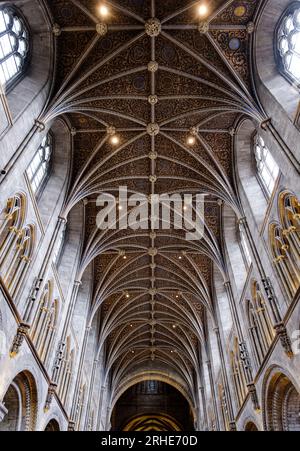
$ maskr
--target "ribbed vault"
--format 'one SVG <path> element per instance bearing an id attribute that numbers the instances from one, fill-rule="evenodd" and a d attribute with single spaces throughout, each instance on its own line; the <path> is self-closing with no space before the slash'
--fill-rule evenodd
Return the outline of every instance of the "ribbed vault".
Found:
<path id="1" fill-rule="evenodd" d="M 112 396 L 134 375 L 155 372 L 172 376 L 195 403 L 195 388 L 199 382 L 200 343 L 205 344 L 205 327 L 207 314 L 215 321 L 212 297 L 212 267 L 216 265 L 226 281 L 226 273 L 221 243 L 221 202 L 230 205 L 239 217 L 240 210 L 233 183 L 232 137 L 236 121 L 244 114 L 259 122 L 266 119 L 254 100 L 249 73 L 249 52 L 254 14 L 258 1 L 207 0 L 209 14 L 201 19 L 197 12 L 198 1 L 168 0 L 108 0 L 109 15 L 103 19 L 99 13 L 99 0 L 50 0 L 49 7 L 55 24 L 53 31 L 56 36 L 57 58 L 56 83 L 52 102 L 47 107 L 41 122 L 49 123 L 58 116 L 66 115 L 71 123 L 74 147 L 72 183 L 64 212 L 66 216 L 78 202 L 85 201 L 86 233 L 79 278 L 91 263 L 94 269 L 94 288 L 90 319 L 101 312 L 99 351 L 106 349 L 106 375 L 112 382 Z M 182 193 L 205 194 L 205 234 L 201 241 L 185 241 L 185 230 L 98 230 L 96 226 L 97 196 L 104 192 L 117 195 L 119 187 L 126 185 L 129 193 L 146 195 Z M 196 138 L 193 146 L 187 144 L 188 135 Z M 117 146 L 112 144 L 112 135 L 118 138 Z"/>

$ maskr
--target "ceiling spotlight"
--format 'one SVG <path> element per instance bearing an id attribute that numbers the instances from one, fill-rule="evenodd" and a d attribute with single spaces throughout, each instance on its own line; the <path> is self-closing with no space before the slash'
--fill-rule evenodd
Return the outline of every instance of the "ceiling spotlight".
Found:
<path id="1" fill-rule="evenodd" d="M 194 145 L 196 141 L 195 137 L 191 136 L 189 136 L 187 140 L 187 144 L 190 146 L 193 146 Z"/>
<path id="2" fill-rule="evenodd" d="M 127 292 L 126 297 L 128 300 L 130 297 L 130 296 Z"/>
<path id="3" fill-rule="evenodd" d="M 124 210 L 123 209 L 123 208 L 120 204 L 118 207 L 119 212 L 120 211 Z M 126 259 L 126 256 L 125 257 Z"/>
<path id="4" fill-rule="evenodd" d="M 175 324 L 172 326 L 174 330 L 175 328 L 176 330 L 176 325 Z"/>
<path id="5" fill-rule="evenodd" d="M 182 256 L 177 257 L 179 258 L 180 261 L 182 258 Z"/>
<path id="6" fill-rule="evenodd" d="M 125 256 L 124 254 L 123 259 L 126 260 L 127 258 L 126 254 Z"/>
<path id="7" fill-rule="evenodd" d="M 116 136 L 113 136 L 111 139 L 111 144 L 114 145 L 118 145 L 120 141 L 118 136 L 114 135 Z"/>
<path id="8" fill-rule="evenodd" d="M 101 5 L 99 9 L 100 14 L 105 17 L 108 16 L 109 12 L 108 7 L 105 5 Z"/>
<path id="9" fill-rule="evenodd" d="M 202 15 L 202 17 L 207 15 L 208 11 L 208 6 L 205 4 L 201 4 L 198 9 L 198 12 L 201 17 Z"/>
<path id="10" fill-rule="evenodd" d="M 132 351 L 131 351 L 133 355 L 135 352 L 133 349 Z"/>

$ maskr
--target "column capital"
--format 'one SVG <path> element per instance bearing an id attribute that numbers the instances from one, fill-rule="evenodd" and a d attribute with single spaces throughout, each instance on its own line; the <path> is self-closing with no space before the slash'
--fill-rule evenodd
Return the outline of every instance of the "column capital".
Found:
<path id="1" fill-rule="evenodd" d="M 19 352 L 22 345 L 26 336 L 27 336 L 31 326 L 30 325 L 25 323 L 21 323 L 18 328 L 12 344 L 10 352 L 10 356 L 11 358 L 16 357 L 16 356 Z"/>
<path id="2" fill-rule="evenodd" d="M 247 220 L 246 216 L 244 216 L 238 219 L 238 224 L 241 225 L 245 225 L 247 224 Z"/>
<path id="3" fill-rule="evenodd" d="M 268 129 L 268 128 L 271 124 L 272 120 L 272 118 L 268 118 L 264 120 L 263 120 L 260 125 L 261 129 L 265 130 L 264 131 Z"/>
<path id="4" fill-rule="evenodd" d="M 44 131 L 46 127 L 45 124 L 45 123 L 38 119 L 35 120 L 35 125 L 40 132 Z"/>
<path id="5" fill-rule="evenodd" d="M 67 219 L 65 217 L 59 216 L 58 218 L 58 222 L 64 224 L 68 223 L 67 222 Z"/>

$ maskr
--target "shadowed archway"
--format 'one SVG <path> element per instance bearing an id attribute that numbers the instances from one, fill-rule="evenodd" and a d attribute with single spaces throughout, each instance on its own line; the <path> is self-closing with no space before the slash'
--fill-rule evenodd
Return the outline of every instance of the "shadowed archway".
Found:
<path id="1" fill-rule="evenodd" d="M 180 392 L 171 386 L 165 383 L 153 380 L 147 380 L 133 386 L 124 393 L 117 402 L 112 414 L 112 430 L 119 431 L 193 431 L 193 418 L 191 410 L 187 401 Z"/>

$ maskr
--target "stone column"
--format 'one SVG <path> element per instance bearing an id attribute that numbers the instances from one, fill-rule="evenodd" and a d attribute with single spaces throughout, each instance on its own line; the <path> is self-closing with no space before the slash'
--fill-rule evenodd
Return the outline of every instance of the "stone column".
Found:
<path id="1" fill-rule="evenodd" d="M 88 430 L 89 420 L 90 416 L 90 412 L 92 397 L 93 392 L 94 388 L 95 378 L 96 372 L 98 365 L 99 361 L 96 359 L 95 359 L 93 364 L 92 373 L 90 380 L 89 385 L 88 397 L 86 414 L 85 423 L 85 430 Z"/>
<path id="2" fill-rule="evenodd" d="M 71 420 L 75 421 L 77 401 L 80 388 L 80 387 L 82 372 L 83 365 L 86 353 L 88 339 L 91 328 L 92 327 L 88 326 L 85 331 L 80 356 L 80 360 L 77 372 L 75 387 L 73 395 L 73 399 L 70 416 Z"/>
<path id="3" fill-rule="evenodd" d="M 230 430 L 234 431 L 236 430 L 236 426 L 234 413 L 233 408 L 231 395 L 229 383 L 227 373 L 225 358 L 223 350 L 222 342 L 220 334 L 219 328 L 214 328 L 214 331 L 216 335 L 219 352 L 221 364 L 222 378 L 223 378 L 224 388 L 226 398 L 228 413 L 229 418 Z"/>
<path id="4" fill-rule="evenodd" d="M 217 402 L 215 386 L 215 382 L 214 380 L 211 362 L 210 360 L 207 360 L 206 363 L 208 371 L 210 381 L 211 391 L 213 403 L 216 430 L 219 431 L 220 431 L 219 413 L 218 414 Z"/>
<path id="5" fill-rule="evenodd" d="M 200 401 L 201 401 L 203 409 L 203 413 L 204 419 L 203 417 L 205 431 L 207 431 L 209 430 L 208 421 L 207 406 L 205 390 L 203 385 L 202 385 L 198 387 L 199 406 L 199 412 L 200 410 Z"/>
<path id="6" fill-rule="evenodd" d="M 101 390 L 99 401 L 98 415 L 97 422 L 97 431 L 100 431 L 100 427 L 102 418 L 102 411 L 104 394 L 106 389 L 106 386 L 102 385 Z"/>
<path id="7" fill-rule="evenodd" d="M 64 350 L 66 343 L 67 334 L 69 329 L 70 321 L 71 320 L 75 305 L 79 289 L 82 283 L 81 281 L 75 281 L 73 287 L 70 302 L 68 308 L 66 317 L 60 341 L 59 342 L 56 354 L 56 358 L 55 363 L 53 368 L 52 379 L 55 383 L 58 377 L 62 359 L 63 359 Z"/>

